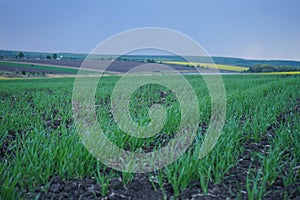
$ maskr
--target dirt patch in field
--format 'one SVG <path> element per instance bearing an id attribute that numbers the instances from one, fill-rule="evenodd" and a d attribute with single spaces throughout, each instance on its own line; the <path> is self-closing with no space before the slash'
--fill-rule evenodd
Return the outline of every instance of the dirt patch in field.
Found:
<path id="1" fill-rule="evenodd" d="M 17 135 L 22 134 L 22 131 L 18 130 L 18 131 L 9 130 L 7 134 L 7 135 L 2 138 L 3 139 L 0 149 L 0 160 L 4 158 L 6 155 L 10 155 L 14 153 L 14 149 L 9 145 L 16 140 L 17 136 Z"/>
<path id="2" fill-rule="evenodd" d="M 124 186 L 122 180 L 117 178 L 113 178 L 109 184 L 109 188 L 106 195 L 102 197 L 101 188 L 95 178 L 87 178 L 79 179 L 63 180 L 57 176 L 51 178 L 48 185 L 43 185 L 38 188 L 33 192 L 25 192 L 26 199 L 30 199 L 34 198 L 38 196 L 42 199 L 109 199 L 113 200 L 122 199 L 163 199 L 163 193 L 154 189 L 151 183 L 148 179 L 146 175 L 138 174 L 134 177 L 133 181 Z"/>
<path id="3" fill-rule="evenodd" d="M 73 119 L 71 119 L 63 120 L 61 115 L 60 117 L 59 114 L 58 116 L 59 110 L 55 109 L 53 109 L 51 114 L 52 116 L 47 117 L 45 112 L 42 114 L 42 118 L 44 122 L 44 127 L 48 129 L 56 130 L 57 129 L 61 126 L 63 125 L 67 128 L 68 128 L 72 125 L 73 121 Z"/>
<path id="4" fill-rule="evenodd" d="M 43 185 L 38 188 L 33 192 L 26 192 L 25 199 L 33 199 L 38 196 L 39 196 L 40 199 L 101 199 L 101 191 L 99 186 L 95 180 L 96 179 L 89 178 L 85 178 L 81 180 L 77 179 L 74 179 L 66 181 L 62 180 L 59 176 L 54 176 L 56 177 L 51 178 L 48 184 L 49 185 Z"/>

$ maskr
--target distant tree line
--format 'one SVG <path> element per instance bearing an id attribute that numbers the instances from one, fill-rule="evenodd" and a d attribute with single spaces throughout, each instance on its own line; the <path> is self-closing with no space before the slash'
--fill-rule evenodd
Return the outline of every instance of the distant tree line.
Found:
<path id="1" fill-rule="evenodd" d="M 147 58 L 149 59 L 141 59 L 137 57 L 136 58 L 134 57 L 130 58 L 126 58 L 119 56 L 121 57 L 116 58 L 115 61 L 126 61 L 141 62 L 151 63 L 155 63 L 157 62 L 153 59 Z M 103 58 L 101 58 L 101 60 L 106 60 Z M 110 59 L 110 58 L 107 60 L 112 60 L 113 58 Z"/>
<path id="2" fill-rule="evenodd" d="M 24 58 L 24 53 L 23 52 L 19 52 L 18 56 L 17 57 L 21 59 Z"/>
<path id="3" fill-rule="evenodd" d="M 155 63 L 155 60 L 153 59 L 147 59 L 147 61 L 145 62 L 150 63 Z"/>
<path id="4" fill-rule="evenodd" d="M 57 59 L 58 58 L 58 54 L 57 53 L 53 53 L 55 54 L 52 54 L 52 56 L 48 55 L 47 54 L 46 59 Z M 19 52 L 15 57 L 18 59 L 18 58 L 21 59 L 25 58 L 25 56 L 23 52 Z M 40 55 L 41 56 L 39 56 L 35 58 L 46 58 L 44 57 Z M 0 59 L 1 59 L 5 58 L 1 55 L 0 54 Z M 27 58 L 28 60 L 28 55 Z"/>
<path id="5" fill-rule="evenodd" d="M 53 59 L 57 59 L 57 54 L 55 53 L 52 55 Z"/>
<path id="6" fill-rule="evenodd" d="M 264 64 L 258 64 L 260 65 L 256 65 L 253 67 L 249 68 L 248 72 L 260 73 L 267 72 L 283 72 L 296 71 L 300 71 L 300 67 L 283 66 L 275 66 Z"/>

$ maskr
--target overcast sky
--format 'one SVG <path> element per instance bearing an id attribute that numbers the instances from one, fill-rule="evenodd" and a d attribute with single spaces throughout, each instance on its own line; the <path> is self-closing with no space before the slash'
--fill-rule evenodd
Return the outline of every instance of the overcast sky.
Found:
<path id="1" fill-rule="evenodd" d="M 245 58 L 268 59 L 281 59 L 300 60 L 300 1 L 296 0 L 190 0 L 173 0 L 84 0 L 63 1 L 55 0 L 48 1 L 34 0 L 0 0 L 0 49 L 25 51 L 60 52 L 71 52 L 88 53 L 97 45 L 110 36 L 129 29 L 145 27 L 160 27 L 172 29 L 183 33 L 193 38 L 205 48 L 211 56 L 225 56 Z"/>

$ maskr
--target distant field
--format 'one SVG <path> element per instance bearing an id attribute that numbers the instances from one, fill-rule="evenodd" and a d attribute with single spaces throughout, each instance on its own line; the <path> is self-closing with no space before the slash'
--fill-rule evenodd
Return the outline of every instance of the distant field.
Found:
<path id="1" fill-rule="evenodd" d="M 57 75 L 64 76 L 72 76 L 76 75 L 83 61 L 75 60 L 19 60 L 15 61 L 0 61 L 0 71 L 4 72 L 9 72 L 13 74 L 18 74 L 15 76 L 13 75 L 5 77 L 22 77 L 23 72 L 24 73 L 31 77 L 40 76 L 53 76 Z M 114 74 L 115 75 L 125 73 L 140 65 L 149 64 L 157 66 L 153 68 L 145 71 L 140 71 L 140 75 L 141 74 L 156 72 L 161 73 L 159 72 L 165 73 L 163 67 L 162 69 L 156 60 L 156 63 L 152 63 L 132 61 L 92 61 L 86 66 L 87 70 L 82 70 L 79 72 L 83 75 L 94 74 L 104 70 L 106 74 L 110 75 Z M 194 67 L 198 67 L 202 69 L 207 73 L 213 72 L 212 69 L 216 68 L 222 73 L 227 73 L 229 72 L 238 73 L 247 71 L 250 68 L 244 67 L 231 65 L 204 63 L 198 62 L 164 61 L 161 63 L 168 65 L 173 69 L 179 72 L 186 74 L 191 74 L 198 73 Z M 282 74 L 293 75 L 300 74 L 300 71 L 290 71 L 288 72 L 267 72 L 262 74 Z M 108 64 L 109 66 L 105 70 L 105 68 Z"/>
<path id="2" fill-rule="evenodd" d="M 0 62 L 0 70 L 2 71 L 19 72 L 21 73 L 22 71 L 27 72 L 31 72 L 35 73 L 39 72 L 42 73 L 61 74 L 77 74 L 78 69 L 74 69 L 72 68 L 55 66 L 47 65 L 41 64 L 43 63 L 37 64 L 26 63 L 8 62 Z M 86 73 L 89 74 L 93 72 L 89 71 L 86 71 L 82 73 Z"/>
<path id="3" fill-rule="evenodd" d="M 239 72 L 247 71 L 250 68 L 244 67 L 230 65 L 216 64 L 205 63 L 191 62 L 176 62 L 168 61 L 166 62 L 162 62 L 166 64 L 185 65 L 191 65 L 195 67 L 212 68 L 216 68 L 222 70 L 234 71 Z"/>
<path id="4" fill-rule="evenodd" d="M 74 60 L 22 60 L 18 62 L 0 62 L 0 71 L 12 71 L 10 72 L 19 71 L 25 70 L 31 72 L 42 72 L 56 74 L 76 74 L 82 63 L 82 61 Z M 80 70 L 80 73 L 83 72 L 83 74 L 91 74 L 91 72 L 100 70 L 101 71 L 105 70 L 108 73 L 125 73 L 140 65 L 149 64 L 145 62 L 129 61 L 90 61 L 84 65 L 87 70 Z M 179 72 L 198 72 L 192 67 L 188 67 L 180 65 L 174 65 L 170 67 Z M 147 72 L 160 71 L 161 67 L 158 63 L 152 63 L 150 64 L 158 66 L 154 67 L 144 71 Z"/>

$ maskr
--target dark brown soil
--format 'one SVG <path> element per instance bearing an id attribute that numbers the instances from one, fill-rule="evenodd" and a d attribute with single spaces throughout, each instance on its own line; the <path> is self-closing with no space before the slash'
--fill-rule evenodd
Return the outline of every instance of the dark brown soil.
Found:
<path id="1" fill-rule="evenodd" d="M 45 112 L 44 114 L 43 112 L 42 118 L 44 122 L 44 127 L 48 129 L 56 130 L 57 129 L 64 124 L 65 127 L 68 128 L 72 125 L 73 121 L 72 119 L 64 120 L 63 121 L 62 116 L 58 115 L 59 111 L 60 110 L 54 109 L 52 111 L 52 116 L 47 117 Z"/>
<path id="2" fill-rule="evenodd" d="M 101 199 L 101 191 L 99 186 L 95 180 L 91 178 L 85 178 L 81 180 L 77 179 L 74 179 L 66 181 L 62 180 L 60 177 L 56 176 L 52 178 L 51 178 L 49 182 L 49 186 L 42 185 L 33 192 L 27 192 L 25 198 L 28 199 L 34 199 L 37 195 L 41 199 L 95 199 Z"/>
<path id="3" fill-rule="evenodd" d="M 2 159 L 6 156 L 4 155 L 10 155 L 14 153 L 14 151 L 10 145 L 10 143 L 12 143 L 15 139 L 16 141 L 17 135 L 22 133 L 22 131 L 17 131 L 9 130 L 7 134 L 7 135 L 2 138 L 3 139 L 0 149 L 0 159 Z"/>
<path id="4" fill-rule="evenodd" d="M 147 174 L 136 174 L 133 181 L 124 186 L 122 180 L 117 178 L 112 179 L 109 185 L 108 193 L 103 197 L 101 194 L 101 190 L 95 179 L 91 178 L 77 179 L 72 179 L 64 182 L 60 177 L 53 177 L 50 181 L 48 190 L 43 190 L 44 186 L 41 186 L 33 193 L 26 192 L 28 196 L 33 198 L 34 196 L 39 195 L 41 199 L 93 199 L 163 199 L 165 195 L 169 200 L 173 195 L 174 193 L 171 186 L 167 183 L 164 187 L 164 193 L 159 189 L 156 190 L 150 182 Z M 186 189 L 180 194 L 179 199 L 192 199 L 207 200 L 235 198 L 243 199 L 247 199 L 246 182 L 247 173 L 250 167 L 254 170 L 260 168 L 260 163 L 256 160 L 252 158 L 254 152 L 266 153 L 269 143 L 267 138 L 266 138 L 257 143 L 253 141 L 249 141 L 244 145 L 245 151 L 239 159 L 239 163 L 234 167 L 230 169 L 221 183 L 216 184 L 210 183 L 208 192 L 205 196 L 198 181 L 193 181 L 190 187 Z M 273 184 L 267 189 L 264 199 L 284 199 L 284 190 L 285 192 L 283 181 L 278 177 Z M 300 197 L 299 185 L 290 185 L 287 189 L 289 199 L 299 199 Z M 156 188 L 160 188 L 157 185 Z"/>
<path id="5" fill-rule="evenodd" d="M 247 141 L 245 145 L 243 146 L 245 150 L 243 154 L 239 157 L 239 161 L 237 165 L 229 170 L 225 176 L 225 179 L 221 183 L 217 184 L 209 184 L 209 190 L 207 195 L 202 195 L 200 188 L 200 184 L 197 182 L 191 187 L 182 192 L 179 199 L 224 199 L 231 198 L 248 199 L 246 187 L 246 182 L 247 174 L 249 170 L 255 170 L 259 169 L 261 164 L 253 155 L 256 151 L 262 154 L 266 154 L 270 145 L 270 139 L 275 136 L 275 131 L 279 128 L 281 123 L 286 124 L 287 122 L 287 118 L 290 112 L 299 113 L 300 109 L 300 98 L 296 98 L 296 106 L 291 110 L 279 114 L 274 122 L 268 127 L 264 138 L 263 138 L 257 143 L 252 140 Z M 288 199 L 300 199 L 300 179 L 298 185 L 290 185 L 285 188 L 283 181 L 279 175 L 272 185 L 268 187 L 264 195 L 264 199 L 284 199 L 284 192 L 286 192 Z M 288 174 L 288 170 L 286 169 L 282 171 L 282 176 Z M 246 120 L 244 115 L 240 120 L 242 124 Z"/>
<path id="6" fill-rule="evenodd" d="M 38 196 L 42 199 L 110 199 L 114 200 L 121 199 L 163 199 L 163 193 L 154 189 L 151 183 L 146 176 L 141 174 L 137 174 L 134 178 L 133 181 L 124 186 L 121 180 L 116 178 L 112 179 L 109 185 L 109 188 L 106 195 L 102 197 L 100 186 L 94 178 L 73 179 L 69 180 L 62 180 L 60 177 L 56 176 L 50 179 L 48 186 L 43 185 L 38 188 L 33 192 L 26 192 L 26 198 L 30 199 L 34 198 Z"/>

